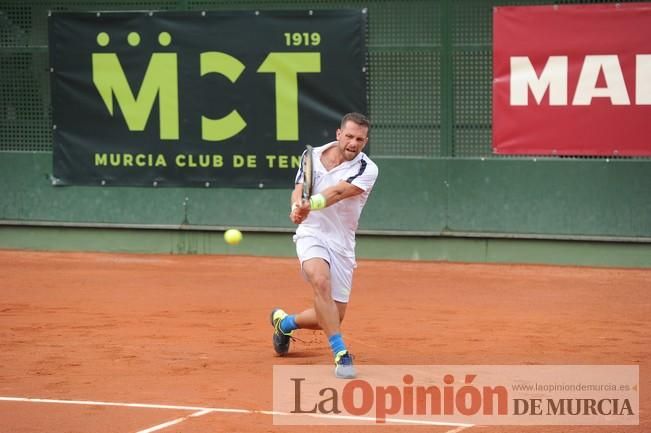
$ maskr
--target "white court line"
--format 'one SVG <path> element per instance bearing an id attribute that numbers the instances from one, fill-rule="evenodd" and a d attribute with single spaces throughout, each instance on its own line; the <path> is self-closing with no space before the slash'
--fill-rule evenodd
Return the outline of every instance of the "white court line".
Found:
<path id="1" fill-rule="evenodd" d="M 135 433 L 150 433 L 161 430 L 166 428 L 180 423 L 190 418 L 202 416 L 206 414 L 215 412 L 211 410 L 203 410 L 201 411 L 195 412 L 187 416 L 178 418 L 146 429 L 139 431 Z"/>
<path id="2" fill-rule="evenodd" d="M 461 432 L 461 431 L 466 429 L 472 427 L 472 425 L 468 426 L 462 426 L 455 429 L 450 430 L 445 432 L 446 433 L 457 433 Z"/>
<path id="3" fill-rule="evenodd" d="M 105 406 L 126 407 L 177 410 L 198 411 L 226 412 L 227 413 L 252 413 L 253 411 L 245 409 L 212 408 L 192 406 L 169 405 L 159 404 L 133 403 L 111 402 L 94 401 L 74 400 L 43 399 L 37 398 L 11 397 L 0 397 L 0 401 L 24 402 L 41 403 L 69 404 L 78 405 Z"/>
<path id="4" fill-rule="evenodd" d="M 458 427 L 462 429 L 468 428 L 474 426 L 473 424 L 449 422 L 441 422 L 395 418 L 385 417 L 386 424 L 397 423 L 420 425 L 443 426 L 451 426 Z M 302 414 L 317 418 L 324 418 L 359 421 L 367 421 L 376 423 L 377 419 L 373 417 L 355 416 L 327 415 L 328 414 Z M 279 415 L 295 416 L 295 414 L 285 413 L 279 413 Z M 461 430 L 455 429 L 454 431 L 459 431 Z"/>
<path id="5" fill-rule="evenodd" d="M 404 419 L 387 417 L 385 420 L 387 424 L 394 423 L 398 423 L 422 425 L 443 426 L 447 426 L 458 427 L 455 429 L 444 433 L 457 433 L 467 428 L 474 427 L 475 424 L 449 422 L 441 422 L 421 420 Z M 306 416 L 318 418 L 328 418 L 346 420 L 367 421 L 375 423 L 378 419 L 374 417 L 354 416 L 336 415 L 303 413 L 302 416 Z M 261 410 L 253 410 L 252 412 L 266 415 L 279 416 L 298 416 L 295 414 L 284 412 Z"/>
<path id="6" fill-rule="evenodd" d="M 193 413 L 185 417 L 179 418 L 137 433 L 149 433 L 184 421 L 188 418 L 201 416 L 213 412 L 226 413 L 257 414 L 283 416 L 297 416 L 292 413 L 263 410 L 191 406 L 160 404 L 136 403 L 112 402 L 77 400 L 45 399 L 37 398 L 0 396 L 0 401 L 79 405 L 125 407 L 155 409 L 178 410 L 192 411 Z M 386 418 L 386 424 L 391 423 L 438 426 L 445 426 L 458 427 L 452 430 L 445 433 L 457 433 L 467 428 L 475 426 L 473 424 L 404 419 L 398 418 Z M 303 414 L 318 418 L 327 418 L 376 422 L 376 418 L 370 417 L 345 416 L 321 414 Z"/>

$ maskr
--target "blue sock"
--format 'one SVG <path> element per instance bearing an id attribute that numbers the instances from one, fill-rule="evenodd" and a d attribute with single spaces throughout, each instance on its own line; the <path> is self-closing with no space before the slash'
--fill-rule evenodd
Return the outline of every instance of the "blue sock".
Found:
<path id="1" fill-rule="evenodd" d="M 335 356 L 341 351 L 347 350 L 346 349 L 346 347 L 343 341 L 342 337 L 340 333 L 338 333 L 333 335 L 328 338 L 330 346 L 334 356 Z"/>
<path id="2" fill-rule="evenodd" d="M 294 330 L 299 328 L 299 327 L 296 323 L 295 319 L 295 315 L 288 315 L 281 321 L 280 326 L 279 325 L 281 331 L 286 334 L 290 333 Z"/>

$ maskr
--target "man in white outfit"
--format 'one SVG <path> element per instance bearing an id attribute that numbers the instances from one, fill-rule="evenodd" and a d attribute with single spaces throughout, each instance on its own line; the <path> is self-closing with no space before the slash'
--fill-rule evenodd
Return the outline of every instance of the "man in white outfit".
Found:
<path id="1" fill-rule="evenodd" d="M 302 201 L 303 179 L 302 163 L 295 180 L 295 187 L 291 195 L 291 221 L 298 225 L 294 239 L 303 274 L 314 291 L 314 306 L 297 314 L 289 315 L 281 309 L 275 308 L 271 314 L 271 322 L 274 327 L 273 341 L 275 351 L 282 356 L 288 352 L 292 333 L 297 329 L 322 329 L 327 336 L 334 356 L 336 377 L 353 378 L 357 375 L 350 355 L 340 333 L 340 324 L 344 317 L 352 286 L 353 271 L 355 267 L 355 234 L 361 213 L 378 175 L 378 167 L 362 151 L 367 144 L 370 122 L 363 114 L 350 113 L 343 116 L 335 141 L 313 149 L 313 194 L 308 201 Z"/>

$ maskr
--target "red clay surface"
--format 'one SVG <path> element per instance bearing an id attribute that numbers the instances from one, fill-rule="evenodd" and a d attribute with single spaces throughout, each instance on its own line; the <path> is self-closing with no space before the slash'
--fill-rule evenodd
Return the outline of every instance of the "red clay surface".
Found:
<path id="1" fill-rule="evenodd" d="M 301 330 L 288 358 L 275 358 L 271 345 L 270 308 L 279 305 L 291 312 L 311 305 L 311 292 L 300 276 L 296 259 L 223 256 L 186 256 L 4 251 L 0 251 L 0 397 L 21 397 L 265 410 L 272 410 L 272 365 L 331 364 L 331 356 L 321 333 Z M 463 433 L 526 432 L 651 432 L 651 271 L 565 267 L 401 262 L 360 260 L 342 333 L 361 368 L 365 364 L 630 364 L 640 365 L 640 426 L 589 426 L 469 427 Z M 187 419 L 195 411 L 181 410 L 0 401 L 0 432 L 31 432 L 136 433 L 185 416 L 178 424 L 155 431 L 180 433 L 203 432 L 325 432 L 416 431 L 451 432 L 455 427 L 390 426 L 274 426 L 272 416 L 261 414 L 211 413 Z"/>

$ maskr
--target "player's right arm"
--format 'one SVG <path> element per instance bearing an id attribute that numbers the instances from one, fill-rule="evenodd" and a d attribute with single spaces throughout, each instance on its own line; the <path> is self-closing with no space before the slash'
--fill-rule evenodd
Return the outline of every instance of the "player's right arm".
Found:
<path id="1" fill-rule="evenodd" d="M 290 198 L 291 202 L 290 204 L 291 210 L 289 216 L 290 220 L 295 224 L 299 224 L 306 218 L 309 213 L 310 209 L 310 205 L 309 201 L 302 202 L 302 198 L 303 186 L 302 181 L 296 184 Z"/>

